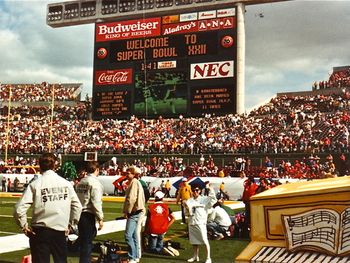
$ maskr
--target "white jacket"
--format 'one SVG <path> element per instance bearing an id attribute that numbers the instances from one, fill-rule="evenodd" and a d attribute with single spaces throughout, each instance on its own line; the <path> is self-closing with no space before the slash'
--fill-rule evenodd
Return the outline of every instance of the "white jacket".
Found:
<path id="1" fill-rule="evenodd" d="M 76 187 L 76 191 L 79 199 L 82 205 L 82 212 L 88 212 L 93 214 L 98 221 L 103 220 L 102 200 L 103 194 L 103 187 L 99 180 L 97 179 L 95 175 L 89 174 L 89 175 L 81 179 Z"/>
<path id="2" fill-rule="evenodd" d="M 30 183 L 15 207 L 14 216 L 16 223 L 22 228 L 28 225 L 27 216 L 27 210 L 32 206 L 32 216 L 31 225 L 37 227 L 44 227 L 60 231 L 67 231 L 69 224 L 73 225 L 77 224 L 80 218 L 82 207 L 71 183 L 51 170 L 47 170 L 39 178 Z"/>
<path id="3" fill-rule="evenodd" d="M 197 196 L 199 197 L 195 199 L 192 197 L 184 202 L 189 216 L 189 220 L 188 224 L 191 225 L 195 225 L 206 224 L 207 222 L 208 214 L 213 205 L 217 202 L 217 200 L 215 196 L 215 193 L 213 189 L 211 189 L 208 196 L 201 196 L 203 195 Z"/>

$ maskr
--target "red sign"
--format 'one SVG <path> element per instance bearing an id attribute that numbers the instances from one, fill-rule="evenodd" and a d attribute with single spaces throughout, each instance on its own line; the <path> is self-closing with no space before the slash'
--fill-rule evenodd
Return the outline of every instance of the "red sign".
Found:
<path id="1" fill-rule="evenodd" d="M 198 21 L 198 31 L 203 31 L 216 30 L 223 29 L 234 28 L 235 26 L 235 21 L 234 17 L 226 17 L 224 18 L 220 18 Z"/>
<path id="2" fill-rule="evenodd" d="M 101 42 L 106 41 L 126 39 L 135 38 L 156 36 L 160 36 L 161 18 L 159 17 L 153 18 L 137 20 L 133 20 L 117 22 L 96 24 L 95 32 L 96 36 L 96 42 Z"/>
<path id="3" fill-rule="evenodd" d="M 198 28 L 197 21 L 188 21 L 190 22 L 186 22 L 174 24 L 164 25 L 162 29 L 162 33 L 163 35 L 180 34 L 199 31 L 198 30 Z"/>
<path id="4" fill-rule="evenodd" d="M 119 69 L 115 70 L 97 71 L 95 73 L 95 85 L 114 85 L 127 84 L 131 84 L 132 82 L 132 70 L 131 68 L 129 69 Z"/>

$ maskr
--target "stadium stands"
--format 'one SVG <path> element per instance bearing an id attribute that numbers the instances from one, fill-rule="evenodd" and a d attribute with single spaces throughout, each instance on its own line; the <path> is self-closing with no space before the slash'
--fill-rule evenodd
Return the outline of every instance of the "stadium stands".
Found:
<path id="1" fill-rule="evenodd" d="M 134 116 L 127 120 L 115 120 L 107 119 L 99 121 L 91 121 L 91 103 L 87 101 L 75 101 L 80 96 L 78 84 L 56 84 L 57 96 L 54 111 L 53 126 L 53 151 L 62 154 L 79 154 L 85 152 L 95 151 L 102 154 L 238 154 L 243 156 L 253 154 L 303 153 L 307 156 L 322 153 L 348 153 L 349 137 L 350 115 L 348 110 L 350 105 L 350 92 L 345 88 L 334 94 L 299 95 L 295 96 L 282 95 L 272 98 L 270 102 L 253 111 L 248 115 L 205 116 L 200 118 L 185 118 L 181 116 L 176 119 L 140 119 Z M 43 82 L 42 84 L 12 85 L 14 94 L 13 99 L 20 103 L 11 107 L 8 148 L 9 154 L 39 154 L 47 150 L 51 125 L 50 121 L 51 109 L 46 105 L 38 105 L 34 103 L 44 100 L 50 101 L 50 89 L 53 85 Z M 7 124 L 8 118 L 7 114 L 8 108 L 5 102 L 8 97 L 8 85 L 1 85 L 0 100 L 2 100 L 0 122 L 0 151 L 4 152 L 6 142 Z M 198 174 L 216 175 L 220 169 L 227 168 L 214 166 L 206 169 L 195 169 Z M 167 168 L 166 172 L 172 174 L 169 168 L 178 166 L 165 161 L 163 166 Z M 284 176 L 298 177 L 297 172 L 286 171 L 290 174 Z M 251 174 L 253 167 L 249 167 L 245 172 Z M 228 167 L 225 175 L 231 174 Z M 66 103 L 74 100 L 73 104 Z"/>

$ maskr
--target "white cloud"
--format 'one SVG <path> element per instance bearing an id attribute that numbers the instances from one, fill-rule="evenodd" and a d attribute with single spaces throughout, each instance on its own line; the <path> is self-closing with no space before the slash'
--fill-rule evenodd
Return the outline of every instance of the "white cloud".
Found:
<path id="1" fill-rule="evenodd" d="M 279 92 L 305 90 L 311 90 L 311 84 L 315 81 L 327 78 L 329 73 L 334 66 L 350 65 L 350 14 L 350 1 L 287 1 L 280 3 L 264 4 L 246 7 L 246 106 L 250 108 L 259 102 L 264 101 Z M 45 81 L 54 82 L 84 82 L 85 91 L 91 92 L 94 36 L 92 24 L 62 28 L 52 28 L 46 25 L 46 12 L 47 4 L 51 2 L 61 2 L 53 0 L 1 0 L 0 5 L 0 47 L 1 51 L 0 60 L 0 82 L 4 83 L 33 82 Z M 264 15 L 261 19 L 260 13 Z"/>

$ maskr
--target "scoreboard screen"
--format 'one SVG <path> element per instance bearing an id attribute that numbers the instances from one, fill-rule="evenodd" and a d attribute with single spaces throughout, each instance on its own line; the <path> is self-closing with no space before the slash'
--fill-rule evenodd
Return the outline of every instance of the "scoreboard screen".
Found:
<path id="1" fill-rule="evenodd" d="M 200 116 L 207 114 L 221 115 L 236 112 L 236 24 L 235 7 L 222 9 L 201 11 L 183 14 L 175 14 L 164 16 L 95 24 L 94 70 L 93 83 L 93 118 L 97 120 L 107 118 L 117 119 L 122 118 L 127 118 L 132 115 L 152 118 L 157 117 Z"/>

